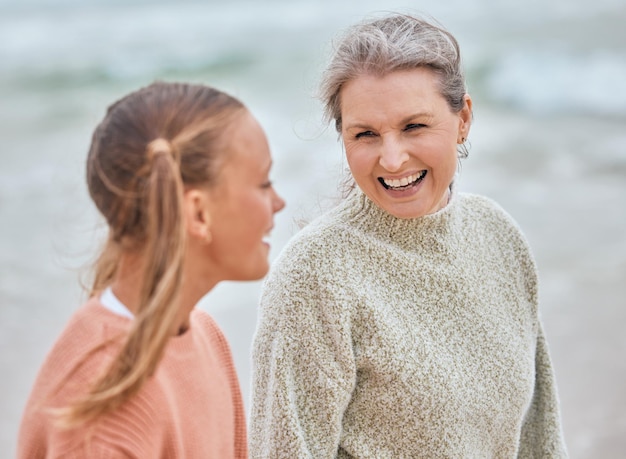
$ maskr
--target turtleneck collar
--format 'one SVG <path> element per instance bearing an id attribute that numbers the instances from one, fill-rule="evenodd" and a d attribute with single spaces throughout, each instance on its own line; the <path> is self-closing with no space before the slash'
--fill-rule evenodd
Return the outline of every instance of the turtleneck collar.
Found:
<path id="1" fill-rule="evenodd" d="M 445 207 L 434 213 L 415 218 L 405 219 L 396 217 L 379 207 L 364 194 L 359 188 L 355 187 L 346 200 L 340 211 L 347 219 L 353 227 L 387 241 L 404 247 L 408 249 L 414 249 L 425 244 L 431 246 L 445 246 L 448 242 L 459 213 L 454 211 L 459 205 L 460 198 L 452 186 L 449 202 Z"/>

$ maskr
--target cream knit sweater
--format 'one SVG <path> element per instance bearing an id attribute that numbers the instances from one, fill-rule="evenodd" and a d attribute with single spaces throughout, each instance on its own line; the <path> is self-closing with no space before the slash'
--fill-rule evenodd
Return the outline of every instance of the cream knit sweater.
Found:
<path id="1" fill-rule="evenodd" d="M 300 231 L 283 250 L 264 285 L 259 323 L 254 342 L 253 400 L 250 436 L 251 457 L 296 458 L 566 458 L 553 372 L 538 315 L 536 268 L 525 239 L 512 219 L 492 201 L 475 195 L 455 194 L 449 205 L 432 215 L 410 220 L 397 219 L 377 207 L 357 189 L 347 200 Z"/>

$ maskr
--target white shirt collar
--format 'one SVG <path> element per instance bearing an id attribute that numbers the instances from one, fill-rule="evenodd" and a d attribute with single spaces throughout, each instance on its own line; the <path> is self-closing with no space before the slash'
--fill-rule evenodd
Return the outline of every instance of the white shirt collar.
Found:
<path id="1" fill-rule="evenodd" d="M 104 306 L 106 308 L 112 312 L 118 315 L 132 319 L 135 318 L 133 314 L 114 294 L 110 286 L 109 285 L 102 293 L 100 297 L 100 301 Z"/>

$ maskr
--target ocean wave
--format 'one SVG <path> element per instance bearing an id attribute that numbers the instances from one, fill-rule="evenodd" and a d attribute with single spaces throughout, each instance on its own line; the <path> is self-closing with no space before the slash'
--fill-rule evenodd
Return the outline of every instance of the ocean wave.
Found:
<path id="1" fill-rule="evenodd" d="M 381 7 L 376 0 L 361 0 L 357 13 L 354 2 L 291 2 L 276 0 L 261 3 L 247 0 L 172 3 L 167 1 L 127 0 L 0 0 L 0 93 L 41 89 L 51 89 L 159 77 L 253 74 L 255 79 L 264 78 L 262 69 L 273 68 L 271 79 L 281 70 L 286 79 L 301 78 L 300 73 L 289 73 L 301 61 L 312 62 L 307 71 L 321 58 L 322 48 L 343 26 Z M 569 22 L 582 15 L 597 18 L 589 26 L 589 30 L 603 30 L 608 12 L 621 11 L 617 5 L 624 0 L 597 0 L 591 9 L 583 0 L 558 0 L 537 13 L 540 0 L 531 0 L 522 13 L 514 0 L 505 0 L 487 8 L 488 0 L 452 1 L 428 7 L 432 13 L 446 18 L 468 37 L 461 42 L 470 50 L 465 56 L 472 67 L 467 70 L 490 102 L 512 106 L 522 110 L 540 112 L 582 111 L 594 114 L 622 116 L 626 114 L 626 58 L 622 51 L 598 51 L 607 45 L 606 40 L 588 54 L 579 53 L 574 43 L 563 49 L 551 49 L 545 45 L 567 40 L 560 34 L 554 39 L 555 25 L 576 32 L 578 22 Z M 544 28 L 532 29 L 542 47 L 528 47 L 528 25 L 540 21 Z M 414 9 L 426 2 L 417 0 Z"/>
<path id="2" fill-rule="evenodd" d="M 496 102 L 509 105 L 522 110 L 540 113 L 566 113 L 571 112 L 603 116 L 626 116 L 626 54 L 604 50 L 597 50 L 588 54 L 545 50 L 528 50 L 514 52 L 496 61 L 485 73 L 485 89 L 487 97 Z"/>
<path id="3" fill-rule="evenodd" d="M 276 65 L 281 63 L 281 55 L 305 54 L 320 43 L 313 42 L 305 31 L 321 27 L 320 8 L 312 3 L 306 8 L 298 8 L 294 5 L 281 4 L 281 14 L 276 14 L 264 5 L 254 3 L 216 4 L 187 3 L 182 9 L 179 5 L 165 4 L 100 5 L 96 3 L 79 8 L 39 9 L 14 11 L 0 17 L 0 62 L 0 81 L 7 87 L 53 87 L 90 82 L 99 82 L 173 73 L 189 75 L 231 71 L 249 70 L 251 65 L 271 61 Z M 301 32 L 298 40 L 284 39 L 293 36 L 294 28 Z"/>

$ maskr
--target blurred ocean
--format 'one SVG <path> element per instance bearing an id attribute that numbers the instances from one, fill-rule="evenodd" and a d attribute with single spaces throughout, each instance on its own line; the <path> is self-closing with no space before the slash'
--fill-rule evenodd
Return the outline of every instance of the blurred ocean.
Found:
<path id="1" fill-rule="evenodd" d="M 626 449 L 626 173 L 626 6 L 623 0 L 451 0 L 447 1 L 293 0 L 165 1 L 129 0 L 0 0 L 0 371 L 0 457 L 14 457 L 17 431 L 22 408 L 40 363 L 70 314 L 86 299 L 78 280 L 97 250 L 103 227 L 86 195 L 84 163 L 91 133 L 110 103 L 130 91 L 158 79 L 204 82 L 242 98 L 266 129 L 275 159 L 273 179 L 289 206 L 276 218 L 272 259 L 298 227 L 298 221 L 313 218 L 334 202 L 345 165 L 333 130 L 321 124 L 321 108 L 314 95 L 320 72 L 329 54 L 332 38 L 344 27 L 381 10 L 431 14 L 454 33 L 461 43 L 470 92 L 474 98 L 475 120 L 469 137 L 472 147 L 458 184 L 461 190 L 485 194 L 499 201 L 519 222 L 533 247 L 541 275 L 541 308 L 560 387 L 565 434 L 572 458 L 619 458 Z M 258 283 L 221 285 L 199 305 L 215 316 L 230 339 L 246 400 L 249 395 L 249 348 L 256 322 Z"/>

